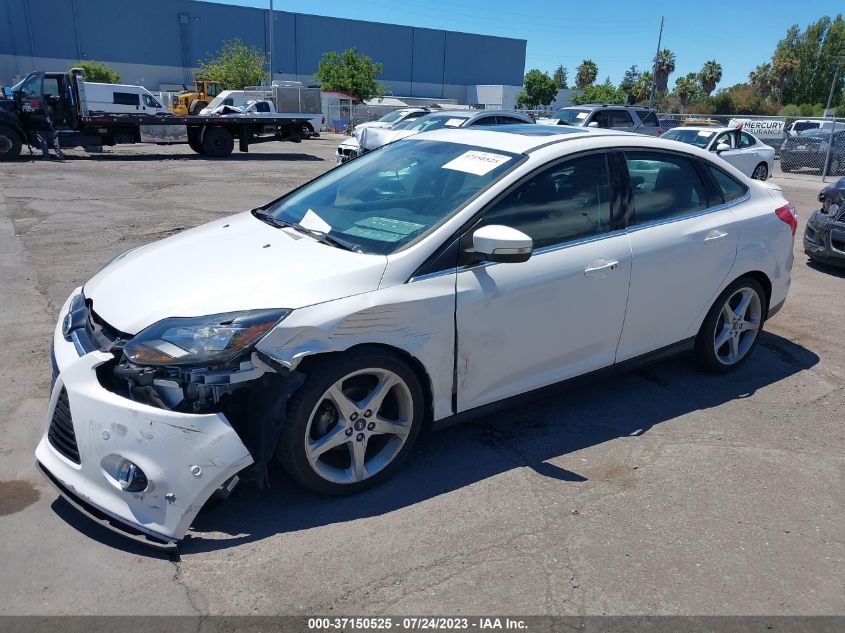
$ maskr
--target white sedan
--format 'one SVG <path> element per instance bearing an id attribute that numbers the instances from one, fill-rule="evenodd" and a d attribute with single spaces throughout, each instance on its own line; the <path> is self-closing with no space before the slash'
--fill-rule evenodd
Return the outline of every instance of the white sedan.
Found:
<path id="1" fill-rule="evenodd" d="M 775 150 L 752 135 L 738 128 L 695 126 L 685 126 L 671 129 L 663 133 L 660 138 L 690 144 L 714 153 L 749 177 L 759 180 L 767 180 L 773 171 Z"/>
<path id="2" fill-rule="evenodd" d="M 516 395 L 599 370 L 621 369 L 670 352 L 691 351 L 703 369 L 723 373 L 741 367 L 754 351 L 763 323 L 783 305 L 789 291 L 796 215 L 778 187 L 751 180 L 705 150 L 643 136 L 580 128 L 512 125 L 496 129 L 441 129 L 392 143 L 333 170 L 258 209 L 224 218 L 120 255 L 65 301 L 54 335 L 54 379 L 45 434 L 36 450 L 38 466 L 57 489 L 79 509 L 110 527 L 163 548 L 183 538 L 195 515 L 215 490 L 227 493 L 241 480 L 264 480 L 273 455 L 300 485 L 321 493 L 340 494 L 360 491 L 388 478 L 404 462 L 424 424 L 439 426 L 482 413 Z"/>

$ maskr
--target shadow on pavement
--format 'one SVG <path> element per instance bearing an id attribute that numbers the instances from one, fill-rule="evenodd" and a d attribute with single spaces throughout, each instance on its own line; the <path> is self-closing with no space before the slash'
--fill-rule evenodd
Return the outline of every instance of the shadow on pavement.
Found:
<path id="1" fill-rule="evenodd" d="M 845 258 L 843 258 L 841 266 L 837 266 L 829 264 L 821 263 L 808 257 L 807 264 L 808 267 L 816 271 L 839 278 L 845 278 Z"/>
<path id="2" fill-rule="evenodd" d="M 194 530 L 222 533 L 231 537 L 207 539 L 194 532 L 179 545 L 181 553 L 196 553 L 224 549 L 273 536 L 383 514 L 424 501 L 517 468 L 526 467 L 567 487 L 587 481 L 587 477 L 547 462 L 563 455 L 615 439 L 641 436 L 655 426 L 697 410 L 705 410 L 752 394 L 817 364 L 820 358 L 813 352 L 782 337 L 764 331 L 755 354 L 744 367 L 730 374 L 714 375 L 700 372 L 686 356 L 589 382 L 584 381 L 548 388 L 535 398 L 504 409 L 492 417 L 474 419 L 462 425 L 422 435 L 412 455 L 397 475 L 374 489 L 347 497 L 321 497 L 300 489 L 276 464 L 271 466 L 271 488 L 263 490 L 249 484 L 239 487 L 227 501 L 209 501 L 193 523 Z M 134 554 L 168 556 L 129 541 L 88 520 L 61 499 L 53 505 L 55 512 L 73 527 L 101 543 Z"/>

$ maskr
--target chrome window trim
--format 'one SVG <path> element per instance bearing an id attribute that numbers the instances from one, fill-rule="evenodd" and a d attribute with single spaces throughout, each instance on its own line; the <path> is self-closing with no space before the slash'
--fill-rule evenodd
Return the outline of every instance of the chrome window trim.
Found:
<path id="1" fill-rule="evenodd" d="M 629 233 L 652 227 L 689 219 L 724 210 L 748 201 L 751 197 L 750 188 L 743 196 L 722 204 L 696 211 L 690 212 L 685 214 L 652 221 L 641 224 L 634 224 L 627 227 L 626 231 Z"/>

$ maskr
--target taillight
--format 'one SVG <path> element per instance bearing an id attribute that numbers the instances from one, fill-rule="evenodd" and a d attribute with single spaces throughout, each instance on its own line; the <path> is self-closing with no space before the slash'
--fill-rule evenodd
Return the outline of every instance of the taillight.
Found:
<path id="1" fill-rule="evenodd" d="M 663 135 L 664 131 L 662 128 L 658 128 L 657 132 L 657 136 Z"/>
<path id="2" fill-rule="evenodd" d="M 776 209 L 775 212 L 778 218 L 789 225 L 793 236 L 795 235 L 797 228 L 797 213 L 795 207 L 790 204 L 786 205 Z"/>

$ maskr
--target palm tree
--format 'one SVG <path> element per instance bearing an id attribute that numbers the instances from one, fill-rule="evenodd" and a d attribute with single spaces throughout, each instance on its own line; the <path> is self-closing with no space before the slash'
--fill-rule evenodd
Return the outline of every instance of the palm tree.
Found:
<path id="1" fill-rule="evenodd" d="M 715 60 L 708 60 L 703 66 L 701 70 L 698 74 L 698 79 L 704 92 L 709 96 L 715 89 L 716 85 L 722 78 L 722 66 Z"/>
<path id="2" fill-rule="evenodd" d="M 656 90 L 659 92 L 666 92 L 668 84 L 669 75 L 675 70 L 676 57 L 674 53 L 668 49 L 663 49 L 658 54 L 655 61 L 656 81 Z"/>
<path id="3" fill-rule="evenodd" d="M 756 67 L 748 76 L 750 82 L 762 99 L 766 99 L 771 95 L 774 81 L 772 64 L 764 63 Z"/>
<path id="4" fill-rule="evenodd" d="M 775 75 L 775 82 L 777 87 L 779 100 L 782 102 L 785 98 L 785 94 L 793 82 L 799 63 L 798 59 L 787 54 L 775 56 L 772 61 L 772 65 Z"/>
<path id="5" fill-rule="evenodd" d="M 652 73 L 648 71 L 645 71 L 640 74 L 634 82 L 629 91 L 633 98 L 635 103 L 648 102 L 653 77 Z"/>
<path id="6" fill-rule="evenodd" d="M 675 83 L 675 91 L 682 106 L 685 109 L 689 103 L 690 99 L 699 87 L 695 73 L 689 73 L 688 75 L 678 78 Z"/>
<path id="7" fill-rule="evenodd" d="M 592 85 L 596 78 L 598 73 L 598 66 L 590 59 L 585 59 L 576 69 L 576 81 L 578 89 L 582 89 L 589 85 Z"/>

